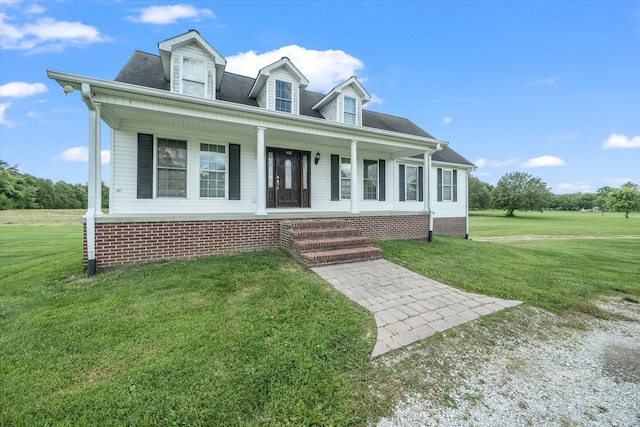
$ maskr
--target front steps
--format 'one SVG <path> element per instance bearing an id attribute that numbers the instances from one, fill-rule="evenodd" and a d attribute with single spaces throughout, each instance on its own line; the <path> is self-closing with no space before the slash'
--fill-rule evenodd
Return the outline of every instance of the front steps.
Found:
<path id="1" fill-rule="evenodd" d="M 346 220 L 325 220 L 283 221 L 281 225 L 281 246 L 306 266 L 316 266 L 378 259 L 382 257 L 382 250 L 371 246 L 371 239 L 364 237 L 359 229 L 350 225 Z"/>

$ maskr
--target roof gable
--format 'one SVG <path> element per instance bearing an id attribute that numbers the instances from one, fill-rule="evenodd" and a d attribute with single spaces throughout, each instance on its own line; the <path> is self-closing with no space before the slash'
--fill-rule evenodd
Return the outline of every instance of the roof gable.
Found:
<path id="1" fill-rule="evenodd" d="M 172 52 L 182 47 L 192 44 L 196 45 L 212 58 L 216 68 L 216 87 L 220 87 L 226 64 L 226 59 L 220 54 L 195 30 L 189 30 L 187 33 L 168 39 L 159 43 L 158 44 L 164 75 L 166 80 L 170 80 L 171 70 L 171 56 Z"/>
<path id="2" fill-rule="evenodd" d="M 350 87 L 354 89 L 360 98 L 363 105 L 371 100 L 371 96 L 364 88 L 355 76 L 352 76 L 344 82 L 340 84 L 334 88 L 318 102 L 311 108 L 318 110 L 325 106 L 342 93 L 345 88 Z"/>
<path id="3" fill-rule="evenodd" d="M 304 90 L 309 84 L 308 80 L 293 64 L 287 57 L 283 57 L 278 61 L 265 67 L 260 70 L 256 79 L 249 93 L 250 97 L 254 98 L 258 96 L 264 87 L 271 73 L 275 70 L 282 68 L 286 69 L 288 73 L 292 75 L 299 83 L 300 91 Z"/>

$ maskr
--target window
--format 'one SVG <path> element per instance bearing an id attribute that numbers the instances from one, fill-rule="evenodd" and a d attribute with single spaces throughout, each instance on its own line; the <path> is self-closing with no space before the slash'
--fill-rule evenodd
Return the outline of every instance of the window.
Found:
<path id="1" fill-rule="evenodd" d="M 290 113 L 292 110 L 292 94 L 291 83 L 278 80 L 276 80 L 276 89 L 275 110 Z"/>
<path id="2" fill-rule="evenodd" d="M 350 199 L 351 187 L 351 169 L 350 158 L 341 158 L 341 199 Z"/>
<path id="3" fill-rule="evenodd" d="M 206 67 L 204 61 L 191 58 L 183 58 L 183 75 L 182 88 L 183 94 L 204 97 L 205 95 Z"/>
<path id="4" fill-rule="evenodd" d="M 406 188 L 406 201 L 418 201 L 418 167 L 414 166 L 405 166 Z"/>
<path id="5" fill-rule="evenodd" d="M 378 168 L 378 162 L 375 160 L 364 160 L 363 179 L 363 200 L 377 200 Z"/>
<path id="6" fill-rule="evenodd" d="M 157 143 L 157 197 L 186 197 L 187 150 L 187 142 L 173 139 L 158 138 Z"/>
<path id="7" fill-rule="evenodd" d="M 344 99 L 344 123 L 351 124 L 356 124 L 356 101 L 354 98 L 346 97 Z"/>
<path id="8" fill-rule="evenodd" d="M 225 146 L 208 144 L 200 144 L 200 197 L 206 197 L 225 198 L 226 161 L 226 154 Z"/>
<path id="9" fill-rule="evenodd" d="M 452 189 L 453 185 L 452 172 L 451 170 L 442 170 L 442 201 L 452 201 L 452 196 L 453 192 Z"/>

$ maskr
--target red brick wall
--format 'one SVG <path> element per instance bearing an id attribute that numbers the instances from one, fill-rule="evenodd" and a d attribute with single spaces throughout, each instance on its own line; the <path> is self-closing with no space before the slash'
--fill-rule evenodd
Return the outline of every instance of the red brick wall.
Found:
<path id="1" fill-rule="evenodd" d="M 111 267 L 157 261 L 191 258 L 207 255 L 247 251 L 272 250 L 280 247 L 280 231 L 282 219 L 254 219 L 250 220 L 217 220 L 197 221 L 96 223 L 96 259 L 98 268 Z M 419 239 L 428 237 L 428 215 L 398 215 L 394 216 L 364 216 L 335 218 L 361 230 L 363 235 L 374 240 L 409 239 Z M 457 218 L 449 219 L 441 218 L 434 221 L 435 232 L 460 237 L 465 237 L 465 218 Z M 84 266 L 88 266 L 85 227 L 84 250 Z"/>
<path id="2" fill-rule="evenodd" d="M 441 234 L 456 237 L 466 238 L 466 217 L 457 217 L 455 218 L 434 218 L 434 234 Z"/>

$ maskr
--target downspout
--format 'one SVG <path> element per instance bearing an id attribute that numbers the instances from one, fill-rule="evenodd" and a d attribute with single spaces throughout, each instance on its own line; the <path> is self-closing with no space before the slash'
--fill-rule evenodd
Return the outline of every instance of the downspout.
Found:
<path id="1" fill-rule="evenodd" d="M 466 196 L 465 201 L 466 207 L 465 212 L 466 210 L 466 230 L 465 239 L 469 240 L 469 177 L 470 173 L 476 170 L 475 166 L 474 168 L 468 169 L 466 171 L 466 185 L 465 192 Z"/>
<path id="2" fill-rule="evenodd" d="M 428 187 L 428 191 L 425 197 L 426 203 L 426 210 L 429 214 L 429 223 L 428 238 L 428 242 L 433 242 L 433 221 L 434 213 L 431 208 L 431 199 L 432 195 L 431 188 L 431 178 L 432 158 L 432 154 L 443 149 L 440 143 L 438 143 L 435 148 L 427 153 L 425 159 L 425 167 L 427 175 L 427 185 L 425 185 L 425 189 Z"/>
<path id="3" fill-rule="evenodd" d="M 85 220 L 87 244 L 87 250 L 88 266 L 87 275 L 90 277 L 96 274 L 97 266 L 95 250 L 95 238 L 96 198 L 96 176 L 95 171 L 98 153 L 96 148 L 97 140 L 96 141 L 98 131 L 96 123 L 97 114 L 96 107 L 91 98 L 90 87 L 87 83 L 82 83 L 81 92 L 81 96 L 89 110 L 89 138 L 88 145 L 89 156 L 88 163 L 89 167 L 88 180 L 88 208 L 85 216 Z"/>

